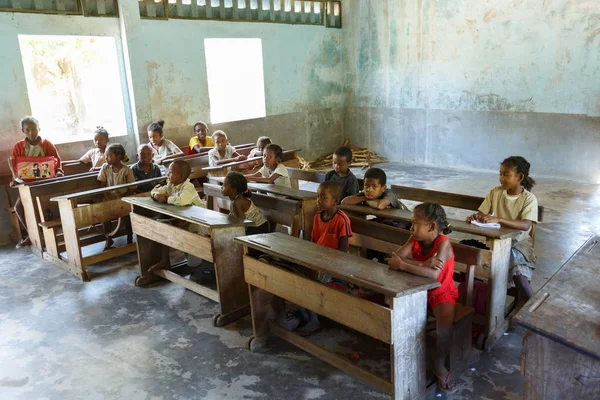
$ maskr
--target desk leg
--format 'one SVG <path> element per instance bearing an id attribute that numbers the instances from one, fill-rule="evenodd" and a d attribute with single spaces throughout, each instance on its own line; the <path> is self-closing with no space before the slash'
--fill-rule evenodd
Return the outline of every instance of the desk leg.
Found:
<path id="1" fill-rule="evenodd" d="M 219 301 L 221 312 L 214 318 L 215 326 L 223 326 L 240 318 L 250 313 L 248 291 L 244 278 L 243 262 L 242 258 L 243 254 L 243 246 L 233 240 L 237 237 L 245 236 L 245 227 L 224 227 L 212 228 L 211 233 L 211 244 L 213 256 Z"/>
<path id="2" fill-rule="evenodd" d="M 317 208 L 316 198 L 311 200 L 303 200 L 301 205 L 303 234 L 303 239 L 310 241 L 311 239 L 314 216 Z"/>
<path id="3" fill-rule="evenodd" d="M 269 324 L 275 320 L 278 313 L 285 314 L 285 301 L 282 299 L 268 292 L 251 285 L 247 285 L 249 293 L 254 336 L 249 341 L 249 347 L 250 351 L 255 352 L 261 348 L 267 343 L 269 336 Z"/>
<path id="4" fill-rule="evenodd" d="M 140 268 L 140 276 L 136 277 L 135 284 L 137 286 L 143 286 L 162 279 L 148 269 L 156 265 L 161 269 L 168 269 L 170 266 L 169 251 L 168 247 L 136 234 L 136 243 L 138 251 L 138 257 Z"/>
<path id="5" fill-rule="evenodd" d="M 19 195 L 24 212 L 26 226 L 31 243 L 30 247 L 33 253 L 34 253 L 41 257 L 43 256 L 43 244 L 42 237 L 40 233 L 40 228 L 37 223 L 40 219 L 38 215 L 37 209 L 34 205 L 33 198 L 29 187 L 20 184 L 19 189 Z"/>
<path id="6" fill-rule="evenodd" d="M 490 269 L 490 277 L 488 281 L 487 308 L 488 311 L 486 329 L 486 337 L 484 348 L 488 351 L 500 336 L 501 337 L 508 327 L 508 322 L 505 318 L 505 311 L 507 291 L 507 280 L 509 268 L 511 247 L 511 239 L 497 239 L 495 240 L 488 240 L 487 244 L 492 252 L 492 257 Z"/>
<path id="7" fill-rule="evenodd" d="M 426 391 L 426 331 L 427 309 L 427 291 L 422 291 L 410 295 L 392 299 L 392 329 L 391 362 L 393 390 L 393 399 L 415 399 Z"/>
<path id="8" fill-rule="evenodd" d="M 63 231 L 63 235 L 67 256 L 67 264 L 62 260 L 56 261 L 56 265 L 64 269 L 65 269 L 79 277 L 84 281 L 90 281 L 89 277 L 83 265 L 83 262 L 78 229 L 73 211 L 76 204 L 70 200 L 58 200 Z"/>

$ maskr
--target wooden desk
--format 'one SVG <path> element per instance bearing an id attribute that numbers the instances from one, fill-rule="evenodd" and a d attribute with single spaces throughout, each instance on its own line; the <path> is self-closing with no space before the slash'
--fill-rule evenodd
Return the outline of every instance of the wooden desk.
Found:
<path id="1" fill-rule="evenodd" d="M 209 178 L 224 177 L 231 171 L 237 171 L 249 174 L 258 169 L 263 163 L 262 155 L 259 157 L 253 157 L 248 159 L 210 167 L 204 167 L 203 169 L 207 174 Z M 285 166 L 295 168 L 300 165 L 296 155 L 302 149 L 294 149 L 292 150 L 285 150 L 283 153 L 283 157 L 281 161 Z"/>
<path id="2" fill-rule="evenodd" d="M 484 348 L 489 349 L 498 338 L 502 336 L 508 327 L 508 321 L 505 317 L 506 305 L 507 278 L 508 274 L 512 241 L 521 231 L 507 228 L 494 229 L 484 228 L 459 220 L 447 219 L 455 231 L 485 237 L 487 246 L 491 249 L 491 259 L 485 276 L 488 280 L 488 303 L 485 324 L 485 339 Z M 381 218 L 403 221 L 410 221 L 412 212 L 395 209 L 379 210 L 361 205 L 341 205 L 340 209 L 355 215 L 374 215 Z"/>
<path id="3" fill-rule="evenodd" d="M 139 184 L 158 183 L 167 177 L 158 177 L 126 184 L 101 188 L 63 195 L 51 198 L 50 200 L 58 203 L 60 214 L 60 222 L 67 256 L 66 260 L 58 254 L 60 247 L 56 240 L 47 244 L 47 250 L 43 254 L 44 259 L 65 270 L 74 274 L 84 281 L 91 280 L 84 267 L 112 258 L 135 251 L 135 243 L 128 244 L 122 247 L 112 248 L 91 256 L 84 257 L 82 253 L 82 247 L 90 243 L 84 237 L 84 228 L 97 227 L 101 230 L 100 224 L 128 216 L 130 208 L 128 204 L 124 203 L 121 198 L 110 200 L 104 200 L 104 194 L 117 189 L 135 189 Z M 149 192 L 137 195 L 140 196 L 149 196 Z M 52 230 L 56 227 L 48 227 Z"/>
<path id="4" fill-rule="evenodd" d="M 244 245 L 246 252 L 244 259 L 244 275 L 249 287 L 254 335 L 250 342 L 250 350 L 255 351 L 264 344 L 270 333 L 280 337 L 321 359 L 363 380 L 398 399 L 413 399 L 426 390 L 426 359 L 425 348 L 427 297 L 427 291 L 440 285 L 436 281 L 392 270 L 381 264 L 280 233 L 273 233 L 236 238 L 236 242 Z M 313 343 L 308 339 L 286 330 L 273 323 L 273 310 L 281 310 L 285 300 L 306 308 L 391 346 L 391 381 L 359 367 L 342 357 Z M 385 307 L 341 292 L 317 282 L 272 265 L 261 262 L 248 255 L 249 247 L 281 258 L 309 269 L 322 272 L 383 294 L 390 300 L 390 307 Z"/>
<path id="5" fill-rule="evenodd" d="M 178 284 L 220 304 L 220 313 L 214 316 L 213 322 L 215 326 L 223 326 L 250 313 L 248 291 L 243 278 L 242 255 L 242 246 L 234 242 L 234 238 L 245 235 L 245 228 L 253 223 L 252 221 L 233 218 L 218 212 L 195 206 L 180 207 L 156 202 L 149 198 L 127 197 L 122 200 L 131 204 L 131 220 L 136 239 L 141 275 L 136 279 L 135 286 L 143 286 L 163 278 Z M 189 280 L 178 274 L 176 270 L 170 270 L 169 248 L 173 248 L 196 256 L 214 264 L 217 286 L 217 291 Z M 197 225 L 200 232 L 196 233 L 153 219 L 149 214 L 158 213 Z"/>
<path id="6" fill-rule="evenodd" d="M 600 236 L 592 236 L 587 241 L 520 310 L 513 319 L 515 323 L 524 327 L 528 330 L 523 342 L 523 351 L 521 367 L 525 380 L 524 399 L 562 400 L 567 399 L 600 399 Z"/>
<path id="7" fill-rule="evenodd" d="M 263 192 L 279 196 L 284 196 L 289 199 L 295 200 L 300 202 L 301 219 L 300 224 L 300 228 L 303 232 L 303 238 L 310 241 L 312 233 L 313 220 L 317 207 L 316 200 L 318 195 L 314 192 L 295 189 L 272 184 L 268 184 L 248 182 L 248 188 L 254 192 Z M 217 178 L 211 178 L 211 181 L 223 184 L 224 178 L 219 177 Z"/>

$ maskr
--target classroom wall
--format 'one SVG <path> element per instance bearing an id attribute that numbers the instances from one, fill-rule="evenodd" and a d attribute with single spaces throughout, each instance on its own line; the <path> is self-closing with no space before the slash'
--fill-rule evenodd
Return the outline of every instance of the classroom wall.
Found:
<path id="1" fill-rule="evenodd" d="M 484 170 L 496 170 L 501 160 L 510 155 L 521 154 L 531 161 L 533 175 L 547 175 L 600 183 L 600 75 L 600 11 L 597 0 L 534 0 L 452 0 L 438 1 L 416 0 L 345 0 L 343 12 L 346 76 L 350 92 L 344 126 L 346 135 L 359 144 L 371 147 L 391 160 L 417 164 Z"/>

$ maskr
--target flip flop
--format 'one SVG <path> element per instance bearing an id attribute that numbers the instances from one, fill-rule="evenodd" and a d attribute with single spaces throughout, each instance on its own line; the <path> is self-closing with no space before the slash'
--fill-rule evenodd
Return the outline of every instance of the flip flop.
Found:
<path id="1" fill-rule="evenodd" d="M 458 389 L 456 382 L 452 381 L 451 380 L 451 374 L 449 371 L 448 373 L 445 378 L 444 378 L 438 374 L 436 370 L 434 369 L 433 371 L 438 380 L 438 387 L 440 391 L 446 394 L 451 394 L 455 393 Z"/>

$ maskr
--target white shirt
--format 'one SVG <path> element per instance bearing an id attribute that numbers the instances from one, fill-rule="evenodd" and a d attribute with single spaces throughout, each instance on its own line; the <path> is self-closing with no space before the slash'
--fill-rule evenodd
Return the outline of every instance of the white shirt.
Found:
<path id="1" fill-rule="evenodd" d="M 105 153 L 100 152 L 100 151 L 97 147 L 86 152 L 79 160 L 84 163 L 92 163 L 92 168 L 100 167 L 106 162 L 105 157 Z"/>
<path id="2" fill-rule="evenodd" d="M 282 163 L 279 163 L 274 171 L 269 170 L 265 164 L 259 171 L 262 176 L 267 178 L 274 174 L 279 174 L 280 176 L 274 182 L 275 185 L 291 188 L 291 183 L 287 169 Z"/>
<path id="3" fill-rule="evenodd" d="M 233 154 L 235 153 L 235 149 L 230 145 L 226 145 L 225 152 L 224 156 L 221 156 L 218 150 L 219 149 L 214 148 L 210 150 L 208 154 L 209 160 L 209 166 L 213 167 L 217 166 L 216 161 L 233 158 Z"/>
<path id="4" fill-rule="evenodd" d="M 166 203 L 177 206 L 184 206 L 193 205 L 205 207 L 205 203 L 200 198 L 194 186 L 189 179 L 187 179 L 178 185 L 171 184 L 170 182 L 166 185 L 154 188 L 151 192 L 151 196 L 158 194 L 166 194 L 169 196 Z"/>

